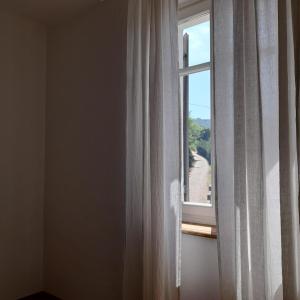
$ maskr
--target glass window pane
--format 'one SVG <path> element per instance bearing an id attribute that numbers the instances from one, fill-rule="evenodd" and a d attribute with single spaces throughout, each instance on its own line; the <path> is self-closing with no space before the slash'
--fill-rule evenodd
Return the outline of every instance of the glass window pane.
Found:
<path id="1" fill-rule="evenodd" d="M 186 180 L 188 187 L 188 194 L 186 199 L 190 202 L 211 204 L 211 184 L 212 180 L 211 163 L 211 96 L 210 70 L 197 73 L 184 77 L 184 87 L 183 96 L 186 102 L 186 116 L 187 120 L 186 131 L 186 151 L 188 166 L 187 168 L 188 172 Z"/>
<path id="2" fill-rule="evenodd" d="M 188 27 L 183 30 L 183 40 L 188 40 L 187 54 L 188 60 L 188 66 L 192 66 L 204 63 L 210 61 L 210 21 L 207 21 Z"/>

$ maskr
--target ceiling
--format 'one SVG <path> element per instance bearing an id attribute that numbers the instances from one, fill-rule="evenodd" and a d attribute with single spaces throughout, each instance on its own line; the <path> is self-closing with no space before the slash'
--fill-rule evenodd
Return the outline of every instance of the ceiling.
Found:
<path id="1" fill-rule="evenodd" d="M 56 24 L 80 14 L 85 12 L 90 9 L 99 5 L 103 5 L 102 1 L 103 2 L 110 0 L 0 0 L 0 9 L 8 10 L 37 20 L 43 23 L 50 25 Z M 196 2 L 201 2 L 205 0 L 179 0 L 179 5 L 184 6 L 192 4 Z M 123 1 L 125 0 L 118 0 Z"/>
<path id="2" fill-rule="evenodd" d="M 4 9 L 16 12 L 16 13 L 30 17 L 46 24 L 54 24 L 62 21 L 66 19 L 66 18 L 70 18 L 98 5 L 101 5 L 102 0 L 0 0 L 0 9 Z"/>

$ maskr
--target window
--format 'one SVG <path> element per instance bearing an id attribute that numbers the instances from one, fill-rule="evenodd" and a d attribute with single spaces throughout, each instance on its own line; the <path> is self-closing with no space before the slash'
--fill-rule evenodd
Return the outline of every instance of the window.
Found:
<path id="1" fill-rule="evenodd" d="M 182 124 L 182 162 L 184 191 L 183 212 L 183 221 L 210 225 L 215 225 L 214 200 L 214 144 L 213 137 L 214 123 L 213 116 L 212 77 L 211 40 L 212 27 L 210 13 L 210 3 L 207 1 L 202 1 L 193 5 L 183 6 L 180 11 L 179 30 L 179 55 L 181 98 Z"/>

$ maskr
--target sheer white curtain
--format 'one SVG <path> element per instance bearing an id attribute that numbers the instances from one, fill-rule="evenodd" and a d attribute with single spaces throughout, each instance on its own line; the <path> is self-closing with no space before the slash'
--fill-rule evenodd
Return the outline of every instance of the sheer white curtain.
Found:
<path id="1" fill-rule="evenodd" d="M 180 186 L 180 146 L 178 71 L 177 36 L 177 5 L 176 0 L 129 0 L 128 18 L 127 53 L 127 122 L 126 193 L 126 242 L 123 295 L 126 300 L 176 300 L 178 295 L 177 285 L 178 259 L 180 238 L 179 231 L 180 224 L 179 217 L 181 187 Z"/>
<path id="2" fill-rule="evenodd" d="M 293 300 L 300 299 L 300 260 L 298 155 L 299 139 L 297 134 L 299 106 L 299 29 L 299 0 L 215 0 L 214 4 L 215 36 L 214 34 L 216 129 L 216 176 L 219 258 L 222 299 L 254 299 L 280 299 Z"/>

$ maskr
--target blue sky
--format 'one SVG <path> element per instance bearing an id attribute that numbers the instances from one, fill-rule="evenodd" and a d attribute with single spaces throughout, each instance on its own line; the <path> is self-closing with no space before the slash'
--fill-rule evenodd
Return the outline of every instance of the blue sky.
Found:
<path id="1" fill-rule="evenodd" d="M 189 76 L 189 108 L 190 116 L 193 118 L 210 119 L 210 71 L 206 71 L 194 74 Z M 209 21 L 184 29 L 184 34 L 189 33 L 189 65 L 191 66 L 202 63 L 210 61 L 210 25 Z"/>

